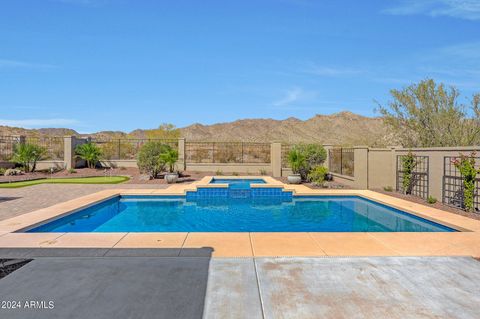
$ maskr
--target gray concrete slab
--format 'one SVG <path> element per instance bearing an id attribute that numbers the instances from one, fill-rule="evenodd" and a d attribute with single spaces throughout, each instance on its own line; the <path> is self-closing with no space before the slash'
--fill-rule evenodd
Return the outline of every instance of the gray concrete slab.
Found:
<path id="1" fill-rule="evenodd" d="M 220 259 L 211 259 L 210 265 L 209 276 L 204 314 L 204 318 L 216 318 L 220 319 L 231 318 L 262 318 L 262 310 L 253 259 L 249 258 L 243 259 Z"/>
<path id="2" fill-rule="evenodd" d="M 480 318 L 480 263 L 471 258 L 450 258 L 446 257 L 432 258 L 410 258 L 406 257 L 390 258 L 296 258 L 256 259 L 260 290 L 264 308 L 265 318 L 437 318 Z"/>
<path id="3" fill-rule="evenodd" d="M 138 257 L 154 253 L 148 250 L 138 253 L 133 257 L 44 257 L 38 258 L 0 280 L 0 300 L 18 300 L 55 301 L 54 310 L 23 309 L 17 310 L 0 309 L 0 318 L 201 318 L 203 312 L 204 318 L 449 318 L 480 318 L 480 262 L 466 257 L 386 257 L 330 258 L 256 258 L 162 257 Z"/>
<path id="4" fill-rule="evenodd" d="M 66 258 L 50 257 L 37 259 L 0 280 L 0 295 L 2 300 L 19 301 L 37 301 L 54 302 L 54 309 L 0 309 L 0 318 L 63 318 L 202 318 L 208 274 L 209 258 L 146 258 L 138 257 Z"/>

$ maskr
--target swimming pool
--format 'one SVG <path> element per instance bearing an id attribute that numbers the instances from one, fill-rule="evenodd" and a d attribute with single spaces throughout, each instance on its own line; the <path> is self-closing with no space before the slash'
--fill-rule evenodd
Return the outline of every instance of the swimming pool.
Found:
<path id="1" fill-rule="evenodd" d="M 251 184 L 265 184 L 265 181 L 262 179 L 239 179 L 217 178 L 213 178 L 210 182 L 210 184 L 228 184 L 229 188 L 238 189 L 246 189 L 250 188 Z"/>
<path id="2" fill-rule="evenodd" d="M 447 232 L 456 230 L 416 216 L 357 196 L 319 196 L 305 197 L 280 194 L 274 196 L 262 193 L 245 197 L 233 198 L 227 192 L 226 195 L 202 196 L 155 196 L 151 195 L 135 196 L 118 196 L 28 230 L 26 232 Z"/>

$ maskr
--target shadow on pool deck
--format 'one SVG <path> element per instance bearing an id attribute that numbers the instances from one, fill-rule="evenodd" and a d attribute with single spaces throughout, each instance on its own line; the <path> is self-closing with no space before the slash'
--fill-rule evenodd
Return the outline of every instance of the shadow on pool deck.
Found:
<path id="1" fill-rule="evenodd" d="M 141 250 L 111 250 L 110 255 L 101 257 L 102 250 L 86 249 L 66 250 L 18 249 L 0 252 L 1 258 L 29 256 L 33 261 L 0 280 L 0 294 L 2 300 L 20 301 L 23 307 L 26 301 L 44 301 L 48 307 L 50 301 L 54 302 L 54 309 L 0 309 L 0 317 L 11 318 L 167 318 L 202 318 L 208 279 L 209 266 L 213 248 L 189 249 L 191 255 L 197 257 L 166 257 L 158 258 L 154 255 L 162 255 L 161 251 L 170 249 Z"/>

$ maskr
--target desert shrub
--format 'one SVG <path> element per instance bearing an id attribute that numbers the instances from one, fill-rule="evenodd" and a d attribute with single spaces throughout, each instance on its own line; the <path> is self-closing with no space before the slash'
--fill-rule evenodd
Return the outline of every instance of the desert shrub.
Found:
<path id="1" fill-rule="evenodd" d="M 217 170 L 215 173 L 215 175 L 219 176 L 223 175 L 223 172 L 221 170 Z"/>
<path id="2" fill-rule="evenodd" d="M 315 166 L 308 174 L 308 180 L 312 182 L 315 185 L 323 185 L 325 181 L 325 177 L 328 172 L 328 170 L 326 167 L 322 166 Z"/>
<path id="3" fill-rule="evenodd" d="M 25 143 L 21 143 L 19 144 L 15 144 L 14 149 L 14 153 L 11 161 L 15 163 L 19 164 L 23 167 L 26 172 L 31 172 L 35 171 L 36 165 L 39 160 L 43 159 L 46 153 L 46 149 L 45 148 L 35 144 Z"/>
<path id="4" fill-rule="evenodd" d="M 175 169 L 175 165 L 178 160 L 178 150 L 168 147 L 160 154 L 160 159 L 166 166 L 167 164 L 170 173 L 173 173 Z"/>
<path id="5" fill-rule="evenodd" d="M 468 156 L 461 154 L 459 159 L 454 159 L 453 163 L 460 172 L 463 179 L 463 198 L 464 206 L 465 210 L 472 212 L 475 210 L 474 206 L 475 186 L 476 176 L 480 173 L 480 169 L 475 168 L 475 159 L 476 153 L 472 152 L 470 156 Z"/>
<path id="6" fill-rule="evenodd" d="M 325 161 L 327 154 L 325 150 L 322 145 L 316 144 L 298 144 L 300 145 L 295 145 L 289 153 L 289 157 L 292 151 L 296 151 L 302 160 L 301 164 L 298 168 L 296 173 L 300 174 L 304 180 L 308 180 L 308 174 L 316 167 L 321 166 Z"/>
<path id="7" fill-rule="evenodd" d="M 467 105 L 462 102 L 466 100 L 460 97 L 460 93 L 455 87 L 448 87 L 431 79 L 427 79 L 399 90 L 390 90 L 393 100 L 385 106 L 380 105 L 379 109 L 387 126 L 398 139 L 404 147 L 462 146 L 477 145 L 480 141 L 480 94 L 475 94 Z"/>
<path id="8" fill-rule="evenodd" d="M 239 176 L 239 173 L 237 172 L 232 172 L 232 176 Z"/>
<path id="9" fill-rule="evenodd" d="M 267 170 L 265 169 L 260 169 L 259 173 L 260 171 L 260 175 L 264 176 L 267 175 Z"/>
<path id="10" fill-rule="evenodd" d="M 390 186 L 387 186 L 383 187 L 384 191 L 388 192 L 392 192 L 393 190 L 394 189 Z"/>
<path id="11" fill-rule="evenodd" d="M 161 171 L 165 169 L 165 163 L 161 155 L 171 148 L 170 146 L 162 143 L 158 141 L 149 141 L 142 146 L 139 151 L 137 157 L 137 164 L 140 171 L 147 174 L 152 178 L 156 178 Z"/>
<path id="12" fill-rule="evenodd" d="M 294 148 L 289 151 L 287 160 L 294 174 L 299 174 L 302 167 L 305 167 L 306 163 L 305 155 L 298 149 Z"/>
<path id="13" fill-rule="evenodd" d="M 95 144 L 90 142 L 87 142 L 87 143 L 79 145 L 75 148 L 75 153 L 77 157 L 82 159 L 86 161 L 88 169 L 89 168 L 95 168 L 99 160 L 102 155 L 101 149 Z"/>
<path id="14" fill-rule="evenodd" d="M 438 200 L 434 197 L 430 195 L 429 195 L 427 199 L 427 203 L 431 204 L 435 204 L 437 201 Z"/>

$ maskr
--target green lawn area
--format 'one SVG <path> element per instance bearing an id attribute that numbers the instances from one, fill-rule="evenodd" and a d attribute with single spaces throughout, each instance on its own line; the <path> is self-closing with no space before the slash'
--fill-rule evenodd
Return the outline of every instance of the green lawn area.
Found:
<path id="1" fill-rule="evenodd" d="M 123 176 L 119 176 L 105 177 L 99 176 L 101 177 L 94 177 L 72 178 L 54 178 L 42 179 L 27 181 L 23 181 L 8 183 L 0 183 L 0 188 L 16 188 L 35 185 L 47 183 L 56 184 L 116 184 L 124 182 L 129 180 L 129 177 Z"/>

